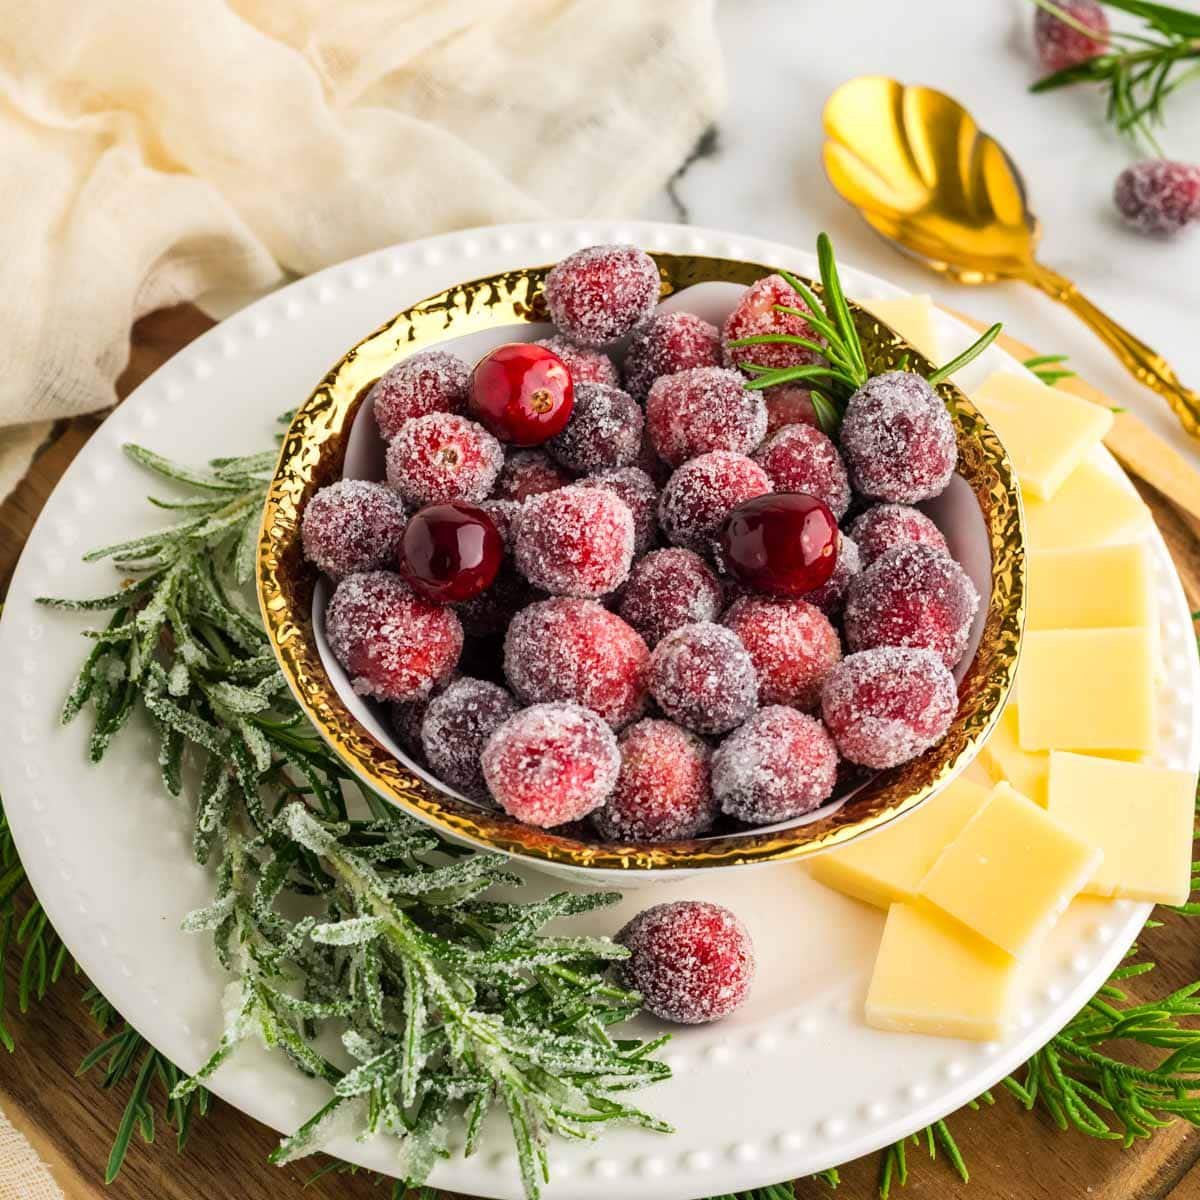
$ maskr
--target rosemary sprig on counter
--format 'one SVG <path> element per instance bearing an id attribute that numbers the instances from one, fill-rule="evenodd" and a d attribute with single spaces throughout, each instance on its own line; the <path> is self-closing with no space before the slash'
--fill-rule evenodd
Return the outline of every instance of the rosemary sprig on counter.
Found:
<path id="1" fill-rule="evenodd" d="M 1038 93 L 1082 83 L 1099 83 L 1107 92 L 1107 118 L 1120 133 L 1143 142 L 1158 156 L 1163 152 L 1152 130 L 1164 124 L 1166 101 L 1183 85 L 1200 77 L 1200 13 L 1142 0 L 1101 0 L 1103 4 L 1143 19 L 1147 32 L 1138 34 L 1114 30 L 1109 35 L 1109 48 L 1091 59 L 1041 78 L 1030 89 Z M 1051 0 L 1032 0 L 1039 7 L 1088 37 L 1096 34 Z"/>
<path id="2" fill-rule="evenodd" d="M 526 1195 L 535 1197 L 546 1178 L 548 1137 L 593 1138 L 609 1124 L 628 1123 L 667 1133 L 668 1127 L 621 1097 L 670 1075 L 653 1053 L 665 1042 L 613 1037 L 607 1030 L 638 1012 L 641 997 L 610 982 L 607 967 L 628 952 L 604 938 L 540 935 L 546 923 L 612 903 L 614 894 L 558 894 L 527 904 L 483 898 L 488 889 L 520 885 L 500 857 L 452 846 L 371 794 L 361 794 L 287 691 L 259 618 L 238 594 L 252 574 L 260 513 L 275 452 L 215 460 L 205 472 L 174 464 L 141 447 L 127 446 L 133 462 L 196 493 L 192 498 L 151 501 L 182 516 L 175 525 L 92 552 L 88 560 L 110 559 L 128 579 L 118 590 L 89 600 L 42 599 L 51 608 L 112 612 L 105 627 L 87 632 L 92 647 L 62 709 L 64 722 L 92 709 L 91 757 L 98 762 L 139 707 L 158 730 L 162 781 L 169 795 L 182 797 L 194 763 L 194 853 L 216 871 L 216 899 L 185 922 L 185 929 L 213 935 L 219 959 L 233 977 L 237 1000 L 216 1052 L 192 1079 L 170 1078 L 171 1067 L 128 1030 L 114 1036 L 85 1065 L 106 1064 L 106 1080 L 116 1081 L 143 1055 L 110 1170 L 118 1168 L 135 1126 L 152 1133 L 148 1085 L 166 1074 L 175 1118 L 184 1125 L 190 1099 L 243 1039 L 257 1037 L 286 1054 L 298 1069 L 330 1083 L 333 1096 L 274 1155 L 280 1162 L 323 1149 L 335 1112 L 363 1136 L 392 1135 L 406 1180 L 420 1186 L 461 1126 L 467 1154 L 474 1151 L 485 1115 L 496 1106 L 509 1120 Z M 316 1047 L 324 1032 L 336 1032 L 341 1048 L 333 1057 Z"/>

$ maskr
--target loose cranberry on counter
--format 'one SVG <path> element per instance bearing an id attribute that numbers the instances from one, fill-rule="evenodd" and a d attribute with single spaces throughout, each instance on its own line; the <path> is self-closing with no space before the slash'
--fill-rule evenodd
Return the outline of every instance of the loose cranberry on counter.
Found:
<path id="1" fill-rule="evenodd" d="M 568 368 L 555 353 L 533 343 L 510 343 L 492 350 L 479 361 L 473 372 L 468 407 L 470 414 L 502 442 L 523 447 L 538 445 L 557 435 L 565 428 L 573 410 L 574 388 Z"/>
<path id="2" fill-rule="evenodd" d="M 1200 219 L 1200 166 L 1164 160 L 1148 160 L 1126 168 L 1118 177 L 1114 191 L 1114 202 L 1124 221 L 1144 234 L 1169 235 Z"/>
<path id="3" fill-rule="evenodd" d="M 752 590 L 777 596 L 802 596 L 822 586 L 830 579 L 836 566 L 839 534 L 834 516 L 821 500 L 806 494 L 775 493 L 748 499 L 730 512 L 721 530 L 720 541 L 723 563 L 733 577 Z"/>
<path id="4" fill-rule="evenodd" d="M 495 579 L 504 557 L 504 542 L 492 518 L 480 508 L 461 502 L 450 502 L 422 508 L 410 518 L 403 536 L 400 567 L 401 573 L 415 591 L 428 599 L 444 603 L 465 601 L 485 591 Z"/>
<path id="5" fill-rule="evenodd" d="M 1056 72 L 1085 62 L 1105 52 L 1109 44 L 1109 24 L 1106 14 L 1097 0 L 1056 0 L 1056 6 L 1072 20 L 1069 24 L 1053 13 L 1039 7 L 1034 16 L 1034 36 L 1037 53 L 1042 66 L 1047 72 Z M 1079 25 L 1092 32 L 1084 32 Z"/>

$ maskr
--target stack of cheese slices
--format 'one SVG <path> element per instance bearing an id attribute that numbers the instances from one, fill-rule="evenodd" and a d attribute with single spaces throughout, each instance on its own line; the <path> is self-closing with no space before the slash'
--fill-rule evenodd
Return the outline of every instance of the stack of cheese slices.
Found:
<path id="1" fill-rule="evenodd" d="M 1077 894 L 1179 904 L 1189 893 L 1196 780 L 1191 772 L 1154 766 L 1156 678 L 1161 651 L 1146 535 L 1151 515 L 1138 497 L 1098 461 L 1099 445 L 1113 419 L 1107 411 L 1025 374 L 994 374 L 971 396 L 1009 451 L 1021 485 L 1027 530 L 1028 599 L 1025 635 L 1015 692 L 979 757 L 992 786 L 962 777 L 910 815 L 868 838 L 818 857 L 809 869 L 819 882 L 888 911 L 866 1003 L 867 1023 L 881 1029 L 992 1040 L 1011 1028 L 1029 964 L 1045 936 Z M 937 352 L 928 300 L 868 302 L 872 311 L 925 353 Z"/>

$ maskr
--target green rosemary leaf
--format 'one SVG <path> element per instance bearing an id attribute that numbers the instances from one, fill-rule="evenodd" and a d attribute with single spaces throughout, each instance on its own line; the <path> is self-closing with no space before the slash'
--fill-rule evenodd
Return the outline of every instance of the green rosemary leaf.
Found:
<path id="1" fill-rule="evenodd" d="M 1003 328 L 1002 324 L 996 322 L 970 346 L 953 359 L 928 376 L 928 384 L 935 387 L 975 359 L 996 340 Z"/>
<path id="2" fill-rule="evenodd" d="M 223 480 L 207 472 L 198 471 L 183 465 L 175 463 L 139 445 L 132 443 L 125 443 L 121 449 L 130 459 L 149 470 L 165 478 L 193 487 L 209 491 L 236 492 L 244 489 L 238 484 Z"/>
<path id="3" fill-rule="evenodd" d="M 832 243 L 827 234 L 822 232 L 818 235 L 817 250 L 826 308 L 837 327 L 843 344 L 857 370 L 854 384 L 856 388 L 867 381 L 868 373 L 858 333 L 841 285 Z"/>

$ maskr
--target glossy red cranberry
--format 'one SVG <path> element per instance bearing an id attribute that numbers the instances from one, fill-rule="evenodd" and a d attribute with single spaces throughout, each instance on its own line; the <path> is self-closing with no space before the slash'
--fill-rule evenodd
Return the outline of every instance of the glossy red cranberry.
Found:
<path id="1" fill-rule="evenodd" d="M 720 541 L 726 566 L 737 581 L 754 590 L 774 595 L 800 596 L 822 586 L 831 576 L 837 561 L 838 527 L 828 505 L 806 493 L 779 493 L 757 496 L 733 508 L 722 527 Z"/>
<path id="2" fill-rule="evenodd" d="M 570 418 L 574 402 L 573 384 L 568 368 L 561 358 L 550 350 L 532 343 L 512 343 L 498 347 L 480 360 L 473 372 L 468 407 L 471 414 L 501 441 L 518 446 L 533 446 L 545 442 L 562 431 Z"/>
<path id="3" fill-rule="evenodd" d="M 473 598 L 490 587 L 497 575 L 504 557 L 503 540 L 495 524 L 485 511 L 470 504 L 452 501 L 422 508 L 408 522 L 401 545 L 400 565 L 402 574 L 414 591 L 428 599 L 444 603 L 457 603 Z"/>

